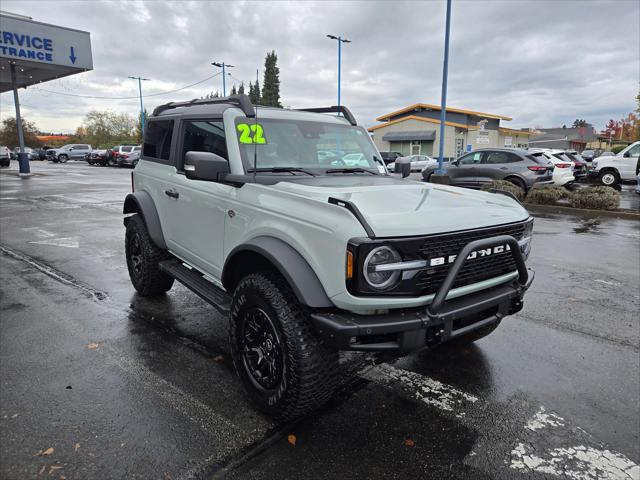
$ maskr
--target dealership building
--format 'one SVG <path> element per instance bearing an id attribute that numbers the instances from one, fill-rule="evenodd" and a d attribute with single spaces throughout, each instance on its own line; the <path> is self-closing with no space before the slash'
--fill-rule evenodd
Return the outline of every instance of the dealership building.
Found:
<path id="1" fill-rule="evenodd" d="M 376 118 L 381 123 L 368 129 L 379 151 L 394 151 L 404 155 L 421 154 L 437 157 L 439 153 L 440 117 L 441 107 L 436 105 L 417 103 Z M 446 107 L 444 158 L 456 158 L 464 152 L 480 148 L 496 147 L 523 148 L 528 147 L 530 134 L 529 130 L 517 130 L 501 126 L 501 121 L 511 121 L 512 117 L 451 107 Z"/>

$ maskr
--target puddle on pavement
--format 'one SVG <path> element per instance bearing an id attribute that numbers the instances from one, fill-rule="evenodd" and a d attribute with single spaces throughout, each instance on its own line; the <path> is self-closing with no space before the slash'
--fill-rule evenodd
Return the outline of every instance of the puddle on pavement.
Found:
<path id="1" fill-rule="evenodd" d="M 575 233 L 599 233 L 600 219 L 589 219 L 581 220 L 580 225 L 573 228 Z"/>

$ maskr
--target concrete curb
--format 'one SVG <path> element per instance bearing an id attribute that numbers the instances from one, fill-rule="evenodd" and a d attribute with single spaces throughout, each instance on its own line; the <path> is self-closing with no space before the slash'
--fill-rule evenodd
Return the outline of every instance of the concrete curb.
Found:
<path id="1" fill-rule="evenodd" d="M 555 205 L 541 205 L 526 203 L 522 204 L 532 213 L 548 213 L 571 214 L 583 216 L 602 216 L 625 219 L 636 220 L 640 220 L 640 212 L 629 209 L 605 210 L 599 210 L 581 209 Z"/>

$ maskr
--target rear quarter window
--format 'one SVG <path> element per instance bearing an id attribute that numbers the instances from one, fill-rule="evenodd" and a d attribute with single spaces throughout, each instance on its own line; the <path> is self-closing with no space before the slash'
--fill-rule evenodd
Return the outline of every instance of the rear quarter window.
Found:
<path id="1" fill-rule="evenodd" d="M 143 153 L 144 158 L 150 160 L 168 164 L 170 158 L 171 146 L 174 124 L 174 120 L 156 120 L 148 122 L 144 136 Z"/>

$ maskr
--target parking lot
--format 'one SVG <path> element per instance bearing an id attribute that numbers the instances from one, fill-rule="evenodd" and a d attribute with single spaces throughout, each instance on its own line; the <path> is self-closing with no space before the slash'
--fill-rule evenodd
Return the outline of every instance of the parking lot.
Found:
<path id="1" fill-rule="evenodd" d="M 59 164 L 33 162 L 34 177 L 21 180 L 13 168 L 0 170 L 0 300 L 2 304 L 0 347 L 0 477 L 10 479 L 39 478 L 147 478 L 170 479 L 209 478 L 254 479 L 291 478 L 361 478 L 640 479 L 640 320 L 640 222 L 612 217 L 548 214 L 536 216 L 530 265 L 537 274 L 522 311 L 504 320 L 496 332 L 471 347 L 426 350 L 398 359 L 353 353 L 341 356 L 341 387 L 327 406 L 293 424 L 276 426 L 249 406 L 230 361 L 226 321 L 211 306 L 178 284 L 162 300 L 138 297 L 130 283 L 124 258 L 122 201 L 130 189 L 130 169 L 92 167 L 82 162 Z M 625 187 L 623 202 L 637 202 L 629 187 Z"/>

